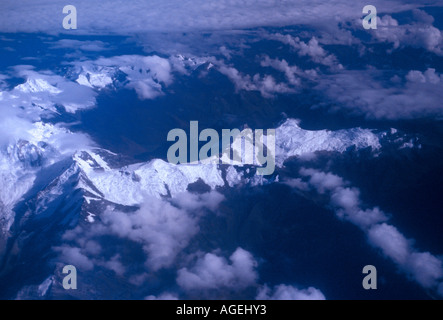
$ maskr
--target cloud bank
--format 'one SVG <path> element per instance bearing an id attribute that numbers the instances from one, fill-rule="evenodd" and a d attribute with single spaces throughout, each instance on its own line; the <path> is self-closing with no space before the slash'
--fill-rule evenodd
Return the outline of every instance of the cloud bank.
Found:
<path id="1" fill-rule="evenodd" d="M 441 289 L 443 281 L 443 268 L 442 261 L 437 257 L 428 252 L 422 252 L 414 247 L 414 241 L 405 237 L 397 228 L 387 223 L 389 219 L 387 215 L 377 207 L 367 209 L 363 208 L 360 198 L 360 191 L 356 188 L 351 187 L 348 182 L 344 181 L 342 178 L 331 173 L 327 173 L 312 169 L 301 168 L 300 173 L 304 181 L 297 179 L 295 181 L 289 180 L 285 183 L 302 191 L 306 191 L 309 188 L 327 196 L 329 200 L 328 207 L 333 209 L 338 218 L 351 223 L 358 227 L 367 235 L 369 243 L 376 248 L 380 249 L 383 254 L 394 262 L 398 267 L 415 281 L 423 287 L 434 291 L 441 295 Z"/>
<path id="2" fill-rule="evenodd" d="M 101 266 L 114 271 L 122 276 L 125 272 L 123 265 L 118 264 L 122 260 L 115 256 L 110 260 L 103 260 L 103 251 L 99 244 L 100 237 L 112 235 L 122 239 L 131 241 L 140 245 L 146 256 L 145 264 L 146 270 L 155 271 L 170 267 L 174 262 L 178 254 L 188 245 L 191 238 L 196 235 L 199 230 L 198 224 L 199 218 L 198 213 L 207 207 L 215 210 L 224 197 L 215 191 L 211 191 L 208 195 L 200 197 L 190 194 L 179 196 L 175 203 L 161 199 L 148 197 L 138 211 L 131 213 L 121 212 L 110 207 L 101 216 L 101 223 L 94 224 L 86 230 L 80 227 L 67 231 L 62 238 L 68 243 L 54 249 L 61 254 L 61 260 L 83 268 L 88 271 L 92 270 L 95 266 Z M 180 200 L 188 197 L 187 201 Z"/>
<path id="3" fill-rule="evenodd" d="M 388 119 L 392 120 L 405 119 L 413 119 L 427 117 L 441 117 L 443 113 L 440 102 L 443 98 L 443 85 L 442 76 L 432 67 L 424 71 L 414 70 L 409 71 L 405 76 L 399 75 L 392 75 L 388 78 L 383 71 L 371 69 L 360 71 L 348 70 L 332 75 L 324 76 L 315 89 L 325 94 L 335 105 L 330 109 L 335 112 L 346 110 L 352 114 L 365 116 L 370 119 Z"/>
<path id="4" fill-rule="evenodd" d="M 55 0 L 40 2 L 28 0 L 17 2 L 1 1 L 0 10 L 2 16 L 0 20 L 0 32 L 33 32 L 87 34 L 127 34 L 154 31 L 231 30 L 267 26 L 279 26 L 301 24 L 315 25 L 336 24 L 337 20 L 354 20 L 362 17 L 362 8 L 368 3 L 364 1 L 337 0 L 333 3 L 323 0 L 183 0 L 139 0 L 129 1 L 115 0 L 99 1 L 77 0 L 73 3 L 77 8 L 78 18 L 78 30 L 64 30 L 62 26 L 63 15 L 62 10 L 66 3 Z M 387 12 L 396 12 L 417 6 L 399 1 L 388 1 L 375 0 L 371 3 Z"/>

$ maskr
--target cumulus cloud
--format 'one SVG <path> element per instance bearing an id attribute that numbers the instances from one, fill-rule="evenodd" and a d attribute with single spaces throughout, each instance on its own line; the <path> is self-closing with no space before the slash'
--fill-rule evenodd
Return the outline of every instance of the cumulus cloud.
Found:
<path id="1" fill-rule="evenodd" d="M 101 265 L 107 269 L 114 271 L 118 276 L 122 276 L 124 275 L 126 271 L 126 267 L 121 263 L 120 258 L 121 258 L 119 254 L 115 254 L 110 260 L 105 261 L 101 261 L 95 262 L 99 265 Z"/>
<path id="2" fill-rule="evenodd" d="M 424 72 L 423 72 L 415 70 L 410 71 L 406 76 L 406 80 L 411 83 L 417 83 L 438 84 L 443 84 L 443 75 L 437 73 L 435 69 L 433 68 L 429 68 Z"/>
<path id="3" fill-rule="evenodd" d="M 292 89 L 292 92 L 297 92 L 297 90 L 301 85 L 303 80 L 318 81 L 319 77 L 319 72 L 318 68 L 314 69 L 303 70 L 296 66 L 292 66 L 284 59 L 271 59 L 269 56 L 265 55 L 263 60 L 260 63 L 262 67 L 270 67 L 274 69 L 283 73 L 288 82 L 288 87 Z"/>
<path id="4" fill-rule="evenodd" d="M 295 76 L 301 73 L 302 73 L 297 66 L 289 66 L 289 65 L 286 60 L 282 59 L 283 60 L 275 59 L 270 59 L 269 56 L 265 56 L 264 60 L 262 61 L 261 62 L 261 66 L 266 67 L 271 67 L 284 73 L 289 83 L 294 86 L 299 86 L 300 84 L 300 79 Z"/>
<path id="5" fill-rule="evenodd" d="M 223 257 L 217 255 L 213 253 L 206 253 L 204 256 L 200 257 L 192 268 L 183 268 L 178 271 L 177 282 L 179 286 L 186 290 L 219 289 L 227 288 L 236 289 L 242 289 L 255 284 L 258 277 L 256 270 L 257 263 L 251 253 L 241 248 L 237 248 L 235 252 L 229 257 L 229 261 Z"/>
<path id="6" fill-rule="evenodd" d="M 324 193 L 339 187 L 345 185 L 345 184 L 342 178 L 335 175 L 331 173 L 327 173 L 307 168 L 303 168 L 299 171 L 302 176 L 309 177 L 309 184 L 315 187 L 319 193 Z"/>
<path id="7" fill-rule="evenodd" d="M 79 248 L 63 246 L 61 247 L 55 247 L 54 249 L 55 251 L 60 253 L 60 257 L 63 261 L 67 263 L 75 266 L 81 269 L 82 270 L 89 271 L 93 269 L 94 268 L 94 264 L 92 260 L 87 257 L 86 255 L 81 252 L 80 248 Z"/>
<path id="8" fill-rule="evenodd" d="M 273 98 L 276 94 L 291 93 L 295 92 L 294 88 L 289 87 L 286 83 L 278 83 L 271 75 L 267 75 L 261 76 L 260 74 L 256 74 L 253 76 L 243 74 L 233 67 L 226 65 L 222 63 L 218 68 L 219 71 L 230 79 L 234 84 L 237 91 L 241 90 L 250 91 L 259 91 L 264 98 Z"/>
<path id="9" fill-rule="evenodd" d="M 435 288 L 442 279 L 443 275 L 442 261 L 428 252 L 417 252 L 412 245 L 413 241 L 407 239 L 394 227 L 385 223 L 372 226 L 368 233 L 368 237 L 371 244 L 381 249 L 384 254 L 402 267 L 401 268 L 407 272 L 422 286 L 426 288 Z"/>
<path id="10" fill-rule="evenodd" d="M 224 200 L 224 196 L 218 192 L 208 192 L 203 194 L 183 193 L 178 194 L 172 199 L 172 203 L 177 204 L 181 208 L 191 211 L 204 207 L 205 207 L 213 211 L 215 211 L 219 204 Z"/>
<path id="11" fill-rule="evenodd" d="M 290 46 L 297 52 L 299 56 L 307 56 L 311 58 L 313 62 L 327 66 L 333 69 L 342 69 L 343 67 L 340 63 L 339 65 L 337 58 L 332 54 L 328 54 L 319 44 L 318 40 L 314 36 L 307 43 L 303 41 L 298 37 L 294 37 L 288 34 L 284 35 L 279 33 L 268 36 L 270 39 L 277 40 Z"/>
<path id="12" fill-rule="evenodd" d="M 260 288 L 257 295 L 256 299 L 259 300 L 325 300 L 325 297 L 321 291 L 313 287 L 309 287 L 306 289 L 299 289 L 293 286 L 281 284 L 282 285 L 278 285 L 271 289 L 266 285 Z"/>
<path id="13" fill-rule="evenodd" d="M 179 251 L 187 245 L 190 238 L 198 232 L 198 227 L 195 218 L 174 207 L 167 202 L 152 199 L 149 203 L 141 207 L 141 209 L 135 213 L 131 214 L 115 211 L 107 211 L 102 218 L 110 233 L 142 244 L 144 250 L 147 254 L 147 266 L 155 270 L 171 265 Z"/>
<path id="14" fill-rule="evenodd" d="M 435 53 L 439 55 L 443 54 L 442 48 L 443 42 L 442 32 L 432 25 L 434 18 L 423 11 L 417 9 L 413 11 L 416 20 L 414 23 L 408 24 L 400 25 L 397 20 L 388 15 L 377 18 L 377 28 L 374 33 L 375 38 L 379 41 L 382 41 L 392 43 L 394 49 L 407 46 L 422 48 Z"/>
<path id="15" fill-rule="evenodd" d="M 312 169 L 301 168 L 300 173 L 306 180 L 310 188 L 321 194 L 325 194 L 329 197 L 328 206 L 332 208 L 338 217 L 355 225 L 367 234 L 369 243 L 376 248 L 380 249 L 382 253 L 396 264 L 406 273 L 422 286 L 437 291 L 443 280 L 443 270 L 442 261 L 428 252 L 421 252 L 414 247 L 414 241 L 407 239 L 404 235 L 399 232 L 397 228 L 387 223 L 389 217 L 377 207 L 367 209 L 363 208 L 360 198 L 360 191 L 356 188 L 349 187 L 347 182 L 340 177 L 331 173 L 327 173 Z M 306 187 L 302 185 L 302 191 L 306 190 Z M 293 187 L 298 188 L 299 182 Z"/>

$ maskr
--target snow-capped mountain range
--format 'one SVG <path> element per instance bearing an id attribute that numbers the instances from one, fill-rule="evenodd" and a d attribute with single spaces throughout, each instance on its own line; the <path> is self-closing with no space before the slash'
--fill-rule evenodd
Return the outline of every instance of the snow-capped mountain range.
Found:
<path id="1" fill-rule="evenodd" d="M 117 204 L 133 206 L 139 204 L 145 195 L 157 196 L 172 196 L 186 190 L 189 185 L 200 179 L 212 189 L 226 185 L 232 186 L 241 182 L 251 182 L 242 178 L 244 172 L 237 167 L 228 169 L 228 175 L 224 174 L 221 166 L 204 164 L 173 165 L 159 159 L 127 166 L 111 168 L 103 158 L 103 153 L 108 157 L 114 157 L 113 153 L 97 148 L 81 148 L 63 145 L 61 141 L 85 138 L 59 125 L 39 121 L 28 121 L 27 130 L 16 134 L 12 142 L 6 145 L 0 154 L 1 168 L 0 174 L 2 185 L 10 187 L 1 189 L 0 196 L 4 233 L 8 230 L 13 220 L 13 208 L 31 188 L 39 171 L 68 158 L 72 161 L 71 167 L 62 174 L 67 175 L 81 172 L 81 179 L 76 187 L 82 188 L 90 194 L 90 199 L 103 199 Z M 372 130 L 357 128 L 335 131 L 322 130 L 312 131 L 302 129 L 298 120 L 288 118 L 276 130 L 276 165 L 281 168 L 287 158 L 308 155 L 319 151 L 344 152 L 353 145 L 357 150 L 370 147 L 375 151 L 381 147 L 380 140 L 385 138 L 388 133 L 376 133 Z M 80 69 L 77 65 L 70 72 L 71 77 L 76 72 L 75 81 L 81 86 L 99 90 L 111 85 L 117 81 L 116 77 L 119 70 L 129 76 L 129 82 L 146 81 L 146 78 L 165 84 L 170 83 L 171 62 L 159 57 L 124 56 L 113 59 L 101 59 L 94 63 L 86 62 Z M 23 106 L 26 114 L 33 114 L 37 118 L 47 117 L 47 109 L 57 113 L 52 108 L 60 102 L 59 96 L 66 86 L 77 85 L 60 76 L 41 74 L 26 69 L 27 78 L 24 84 L 19 84 L 10 91 L 1 93 L 2 103 L 12 102 L 13 107 Z M 173 59 L 175 65 L 181 63 L 182 68 L 195 68 L 205 63 L 205 60 L 197 60 L 178 56 Z M 92 94 L 90 94 L 79 108 L 90 107 Z M 25 94 L 29 97 L 25 100 L 18 101 L 17 96 Z M 64 105 L 67 111 L 74 112 L 73 108 Z M 38 94 L 38 106 L 34 101 Z M 12 116 L 10 121 L 18 120 Z"/>
<path id="2" fill-rule="evenodd" d="M 0 254 L 4 274 L 8 272 L 8 266 L 17 254 L 13 248 L 19 243 L 22 248 L 27 241 L 37 241 L 40 236 L 27 231 L 26 226 L 45 221 L 45 230 L 57 229 L 54 240 L 64 232 L 82 223 L 94 223 L 109 206 L 132 209 L 141 206 L 147 197 L 164 198 L 173 198 L 187 191 L 190 185 L 201 181 L 212 190 L 239 185 L 251 186 L 278 181 L 278 171 L 271 177 L 260 177 L 254 174 L 255 166 L 203 164 L 186 164 L 174 165 L 160 159 L 126 165 L 121 164 L 119 155 L 99 147 L 85 134 L 70 131 L 63 123 L 58 124 L 48 121 L 52 115 L 61 113 L 60 105 L 68 112 L 74 113 L 80 110 L 94 107 L 95 98 L 101 90 L 119 83 L 135 90 L 141 99 L 152 99 L 162 94 L 162 89 L 173 81 L 173 73 L 186 74 L 205 64 L 207 69 L 213 66 L 204 59 L 188 58 L 177 56 L 167 59 L 156 56 L 121 56 L 76 64 L 68 71 L 69 78 L 45 72 L 37 72 L 27 67 L 20 71 L 25 81 L 9 90 L 0 91 L 0 106 L 10 111 L 9 116 L 1 120 L 6 139 L 0 142 L 0 210 L 1 244 L 5 244 Z M 324 130 L 311 131 L 303 129 L 297 119 L 286 119 L 276 130 L 276 166 L 281 168 L 290 157 L 310 156 L 317 152 L 344 153 L 351 147 L 357 150 L 371 148 L 374 152 L 381 148 L 381 141 L 395 136 L 399 140 L 397 132 L 378 132 L 368 129 L 356 128 L 336 131 Z"/>

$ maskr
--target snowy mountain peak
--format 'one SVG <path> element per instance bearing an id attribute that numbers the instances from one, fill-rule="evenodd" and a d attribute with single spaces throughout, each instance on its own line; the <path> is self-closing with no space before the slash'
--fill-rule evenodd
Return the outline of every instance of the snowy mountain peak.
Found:
<path id="1" fill-rule="evenodd" d="M 189 184 L 196 182 L 200 179 L 214 190 L 218 186 L 224 186 L 225 182 L 222 177 L 222 171 L 215 165 L 210 166 L 192 165 L 172 165 L 162 160 L 156 159 L 146 163 L 136 164 L 116 169 L 112 169 L 100 155 L 93 151 L 89 150 L 84 150 L 76 153 L 73 159 L 84 174 L 88 182 L 93 185 L 93 192 L 89 186 L 88 191 L 98 197 L 113 203 L 129 206 L 139 205 L 143 202 L 146 196 L 151 196 L 159 198 L 163 196 L 173 196 L 186 191 Z M 84 187 L 85 183 L 80 186 Z"/>
<path id="2" fill-rule="evenodd" d="M 358 149 L 362 149 L 371 147 L 375 150 L 381 148 L 379 135 L 375 134 L 372 130 L 359 128 L 346 129 L 334 131 L 324 130 L 305 130 L 300 127 L 298 120 L 288 119 L 281 126 L 276 129 L 276 164 L 281 167 L 284 161 L 290 157 L 313 153 L 319 151 L 329 151 L 342 152 L 346 151 L 349 147 L 354 146 Z"/>
<path id="3" fill-rule="evenodd" d="M 62 92 L 61 90 L 54 86 L 50 84 L 45 80 L 41 79 L 28 78 L 26 82 L 15 87 L 18 90 L 24 93 L 48 92 L 52 94 L 58 94 Z"/>
<path id="4" fill-rule="evenodd" d="M 110 67 L 89 65 L 82 66 L 77 79 L 76 82 L 82 85 L 87 86 L 91 88 L 102 89 L 113 83 L 114 81 L 116 70 Z"/>

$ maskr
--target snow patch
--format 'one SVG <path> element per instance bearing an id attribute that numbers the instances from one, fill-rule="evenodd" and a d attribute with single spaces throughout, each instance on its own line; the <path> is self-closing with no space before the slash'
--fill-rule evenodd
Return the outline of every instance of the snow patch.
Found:
<path id="1" fill-rule="evenodd" d="M 295 156 L 301 156 L 319 151 L 331 151 L 343 153 L 350 147 L 354 146 L 358 149 L 362 149 L 370 147 L 374 150 L 381 148 L 379 140 L 379 136 L 368 129 L 356 128 L 335 131 L 323 130 L 318 130 L 314 131 L 302 129 L 299 125 L 299 121 L 294 119 L 287 119 L 281 126 L 276 129 L 276 165 L 281 167 L 286 159 Z"/>

